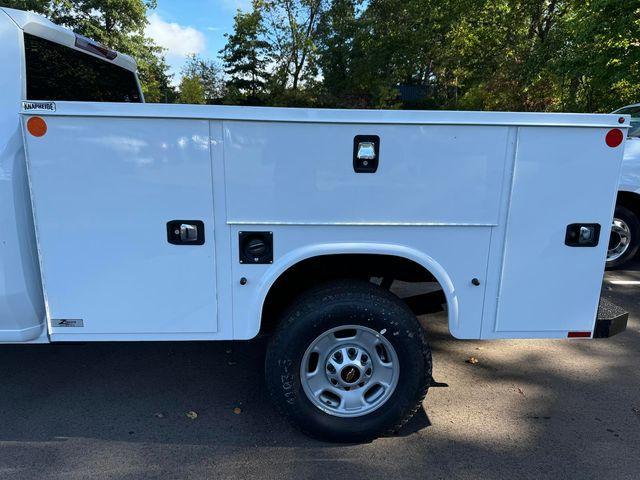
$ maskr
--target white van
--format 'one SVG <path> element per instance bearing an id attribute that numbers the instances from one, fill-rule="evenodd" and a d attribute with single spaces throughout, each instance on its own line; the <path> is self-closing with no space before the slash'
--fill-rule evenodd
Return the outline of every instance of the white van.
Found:
<path id="1" fill-rule="evenodd" d="M 627 315 L 619 311 L 596 318 L 628 117 L 619 115 L 395 111 L 356 111 L 144 104 L 132 59 L 56 26 L 37 15 L 0 8 L 0 247 L 0 341 L 7 343 L 114 341 L 244 340 L 266 332 L 271 335 L 266 361 L 266 384 L 278 408 L 308 434 L 336 440 L 364 440 L 404 424 L 418 408 L 431 382 L 431 353 L 416 314 L 445 306 L 451 335 L 462 339 L 606 337 L 625 329 Z M 392 292 L 397 281 L 424 286 L 424 295 L 402 300 Z"/>

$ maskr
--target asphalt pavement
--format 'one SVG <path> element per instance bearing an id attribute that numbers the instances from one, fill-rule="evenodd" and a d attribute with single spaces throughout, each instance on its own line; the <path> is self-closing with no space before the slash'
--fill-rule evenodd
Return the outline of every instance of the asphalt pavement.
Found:
<path id="1" fill-rule="evenodd" d="M 611 339 L 560 341 L 457 341 L 449 336 L 442 313 L 425 317 L 434 354 L 434 376 L 441 386 L 430 389 L 422 411 L 397 435 L 364 444 L 340 445 L 321 442 L 303 436 L 281 419 L 269 403 L 263 380 L 264 341 L 197 343 L 103 343 L 78 345 L 0 346 L 0 478 L 13 479 L 175 479 L 179 478 L 208 479 L 415 479 L 640 479 L 640 262 L 627 270 L 607 273 L 603 289 L 631 314 L 627 331 Z M 477 363 L 468 363 L 469 356 L 477 359 Z"/>

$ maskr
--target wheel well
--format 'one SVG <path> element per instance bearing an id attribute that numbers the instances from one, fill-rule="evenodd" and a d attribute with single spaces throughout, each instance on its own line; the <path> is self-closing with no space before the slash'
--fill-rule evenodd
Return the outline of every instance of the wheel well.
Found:
<path id="1" fill-rule="evenodd" d="M 403 297 L 399 295 L 416 314 L 430 313 L 442 310 L 442 305 L 446 303 L 444 293 L 437 280 L 429 270 L 414 261 L 399 256 L 379 254 L 333 254 L 318 256 L 303 260 L 284 271 L 270 288 L 263 305 L 261 319 L 261 333 L 270 333 L 278 323 L 280 314 L 296 297 L 306 290 L 316 285 L 327 281 L 347 278 L 371 281 L 389 289 L 393 281 L 412 283 L 436 282 L 437 288 L 431 288 L 425 293 Z"/>
<path id="2" fill-rule="evenodd" d="M 636 193 L 632 192 L 624 191 L 619 191 L 617 195 L 616 205 L 620 205 L 625 207 L 632 211 L 636 216 L 640 217 L 640 195 Z"/>

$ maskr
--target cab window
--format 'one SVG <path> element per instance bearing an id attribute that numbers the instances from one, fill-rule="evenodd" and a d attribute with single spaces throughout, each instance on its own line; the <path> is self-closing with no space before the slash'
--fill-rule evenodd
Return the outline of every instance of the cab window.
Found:
<path id="1" fill-rule="evenodd" d="M 110 62 L 62 45 L 25 33 L 24 36 L 27 84 L 27 100 L 43 100 L 101 102 L 126 102 L 141 103 L 141 97 L 134 73 Z"/>

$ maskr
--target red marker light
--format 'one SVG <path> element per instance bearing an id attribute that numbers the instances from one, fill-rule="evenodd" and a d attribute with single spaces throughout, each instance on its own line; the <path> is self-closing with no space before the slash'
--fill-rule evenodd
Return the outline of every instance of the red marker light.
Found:
<path id="1" fill-rule="evenodd" d="M 617 129 L 611 129 L 607 134 L 605 139 L 606 143 L 609 147 L 614 148 L 618 146 L 623 142 L 624 138 L 624 134 L 621 130 L 616 128 Z"/>
<path id="2" fill-rule="evenodd" d="M 100 43 L 78 34 L 76 34 L 75 45 L 77 47 L 87 51 L 96 55 L 99 55 L 110 60 L 114 60 L 117 56 L 117 52 L 114 51 L 107 48 Z"/>
<path id="3" fill-rule="evenodd" d="M 47 126 L 45 121 L 40 117 L 31 117 L 27 122 L 27 129 L 31 135 L 37 137 L 41 137 L 45 135 L 47 131 Z"/>
<path id="4" fill-rule="evenodd" d="M 592 332 L 588 331 L 570 331 L 572 332 L 568 332 L 568 338 L 591 338 L 591 336 Z"/>

